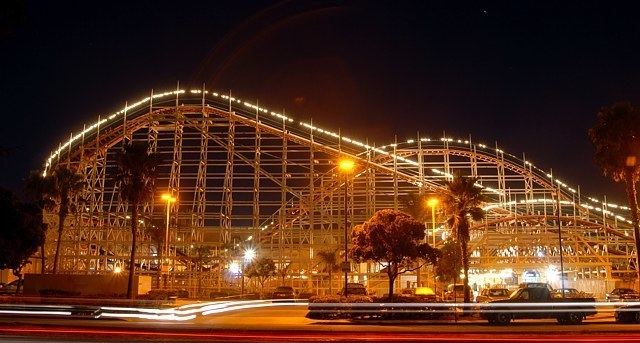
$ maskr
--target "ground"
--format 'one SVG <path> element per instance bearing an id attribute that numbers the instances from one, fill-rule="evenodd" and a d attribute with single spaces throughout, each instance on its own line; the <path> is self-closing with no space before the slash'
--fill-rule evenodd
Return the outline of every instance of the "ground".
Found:
<path id="1" fill-rule="evenodd" d="M 241 309 L 223 313 L 204 315 L 198 313 L 195 319 L 183 321 L 155 321 L 140 319 L 115 320 L 111 319 L 30 318 L 0 317 L 0 340 L 29 341 L 118 341 L 122 342 L 155 340 L 168 341 L 225 341 L 229 340 L 244 341 L 312 341 L 335 340 L 358 341 L 420 340 L 429 339 L 444 341 L 475 341 L 480 340 L 503 341 L 548 341 L 560 339 L 615 342 L 620 341 L 640 341 L 640 324 L 617 324 L 610 313 L 602 313 L 588 319 L 582 326 L 559 325 L 553 320 L 519 320 L 506 327 L 491 326 L 478 318 L 467 318 L 457 321 L 384 321 L 378 320 L 356 321 L 342 320 L 320 321 L 305 318 L 306 306 L 287 306 Z"/>

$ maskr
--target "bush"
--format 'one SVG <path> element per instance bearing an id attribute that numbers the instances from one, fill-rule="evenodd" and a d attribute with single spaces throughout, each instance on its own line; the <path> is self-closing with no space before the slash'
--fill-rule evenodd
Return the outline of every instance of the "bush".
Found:
<path id="1" fill-rule="evenodd" d="M 314 293 L 306 292 L 302 292 L 304 293 L 300 293 L 297 298 L 300 299 L 309 299 L 314 296 L 315 296 Z"/>
<path id="2" fill-rule="evenodd" d="M 150 291 L 146 294 L 138 297 L 139 299 L 150 300 L 175 300 L 177 297 L 177 292 L 172 290 L 167 290 L 155 289 L 157 290 L 152 290 Z"/>
<path id="3" fill-rule="evenodd" d="M 75 297 L 80 296 L 80 292 L 70 291 L 55 289 L 43 289 L 39 291 L 40 296 L 45 297 Z"/>
<path id="4" fill-rule="evenodd" d="M 373 302 L 380 303 L 418 303 L 431 302 L 423 297 L 417 296 L 408 296 L 395 295 L 390 299 L 389 300 L 388 296 L 378 297 L 373 297 Z"/>
<path id="5" fill-rule="evenodd" d="M 326 295 L 322 296 L 314 296 L 309 298 L 309 311 L 306 316 L 307 318 L 314 319 L 331 319 L 352 318 L 353 310 L 359 310 L 355 307 L 341 306 L 332 307 L 330 306 L 315 306 L 312 304 L 350 303 L 354 304 L 361 303 L 372 303 L 372 299 L 368 296 L 358 295 L 354 295 L 346 297 L 335 295 Z"/>
<path id="6" fill-rule="evenodd" d="M 238 295 L 241 293 L 237 290 L 233 289 L 222 289 L 219 291 L 214 291 L 210 292 L 209 297 L 212 299 L 226 297 Z"/>
<path id="7" fill-rule="evenodd" d="M 324 295 L 320 296 L 313 296 L 309 298 L 309 303 L 372 303 L 372 298 L 368 296 L 360 295 L 351 295 L 345 298 L 341 296 L 335 295 Z"/>
<path id="8" fill-rule="evenodd" d="M 309 299 L 309 311 L 305 317 L 312 319 L 355 319 L 370 318 L 393 319 L 437 319 L 441 317 L 441 313 L 436 312 L 434 308 L 424 307 L 417 307 L 393 306 L 392 303 L 420 303 L 429 302 L 424 297 L 414 296 L 402 296 L 396 295 L 390 300 L 386 297 L 352 296 L 347 298 L 329 295 L 327 296 L 314 296 Z M 357 305 L 347 307 L 341 306 L 332 307 L 330 306 L 315 306 L 312 304 L 330 304 L 333 303 L 383 303 L 387 306 L 374 308 L 367 306 L 362 306 L 358 307 Z"/>

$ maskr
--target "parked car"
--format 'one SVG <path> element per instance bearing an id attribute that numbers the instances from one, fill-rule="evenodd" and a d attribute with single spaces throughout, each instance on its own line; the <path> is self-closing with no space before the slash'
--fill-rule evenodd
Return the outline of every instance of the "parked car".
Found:
<path id="1" fill-rule="evenodd" d="M 476 302 L 480 303 L 492 301 L 497 300 L 507 299 L 512 292 L 505 288 L 484 288 L 481 292 L 476 298 Z"/>
<path id="2" fill-rule="evenodd" d="M 409 288 L 403 289 L 400 296 L 413 297 L 421 298 L 421 300 L 427 302 L 436 301 L 437 299 L 436 295 L 433 289 L 429 287 L 418 287 L 416 288 Z"/>
<path id="3" fill-rule="evenodd" d="M 562 298 L 564 292 L 564 298 L 579 298 L 590 297 L 587 293 L 580 291 L 574 288 L 564 288 L 563 290 L 559 289 L 555 289 L 551 295 L 555 298 Z"/>
<path id="4" fill-rule="evenodd" d="M 536 319 L 555 318 L 559 324 L 580 324 L 587 316 L 596 315 L 595 300 L 593 297 L 585 298 L 554 298 L 550 290 L 550 286 L 542 284 L 529 287 L 520 288 L 511 294 L 508 299 L 492 301 L 487 304 L 491 305 L 496 304 L 499 306 L 487 306 L 482 308 L 480 312 L 481 317 L 487 319 L 489 324 L 506 325 L 510 323 L 512 319 Z"/>
<path id="5" fill-rule="evenodd" d="M 23 284 L 24 280 L 22 279 L 18 279 L 20 280 L 15 280 L 7 284 L 5 284 L 1 287 L 0 288 L 0 294 L 16 294 L 16 288 L 19 286 L 18 294 L 22 294 L 23 290 Z"/>
<path id="6" fill-rule="evenodd" d="M 638 299 L 640 298 L 640 294 L 636 291 L 632 289 L 628 288 L 616 288 L 610 292 L 606 294 L 605 299 L 610 302 L 629 300 Z"/>
<path id="7" fill-rule="evenodd" d="M 348 283 L 347 286 L 347 295 L 368 295 L 368 293 L 365 286 L 359 283 Z M 338 295 L 344 295 L 345 291 L 344 286 L 339 293 L 338 291 Z"/>
<path id="8" fill-rule="evenodd" d="M 295 293 L 293 288 L 289 286 L 278 286 L 275 290 L 272 295 L 272 299 L 295 299 Z"/>
<path id="9" fill-rule="evenodd" d="M 456 302 L 464 302 L 464 294 L 463 290 L 464 288 L 464 284 L 451 284 L 447 286 L 447 289 L 444 294 L 445 301 Z M 473 300 L 473 293 L 470 287 L 468 285 L 466 291 L 467 291 L 471 300 Z"/>
<path id="10" fill-rule="evenodd" d="M 631 305 L 629 306 L 621 306 L 616 308 L 614 312 L 614 318 L 617 323 L 640 323 L 640 306 L 636 305 Z"/>

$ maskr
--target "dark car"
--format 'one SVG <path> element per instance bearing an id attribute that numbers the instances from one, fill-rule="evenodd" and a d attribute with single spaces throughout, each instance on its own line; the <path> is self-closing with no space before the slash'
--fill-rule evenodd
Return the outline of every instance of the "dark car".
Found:
<path id="1" fill-rule="evenodd" d="M 463 290 L 465 289 L 464 284 L 449 284 L 445 292 L 444 297 L 445 301 L 452 302 L 463 302 L 465 294 Z M 473 293 L 470 287 L 467 285 L 466 289 L 470 299 L 473 299 Z"/>
<path id="2" fill-rule="evenodd" d="M 5 284 L 1 287 L 0 288 L 0 294 L 16 294 L 16 289 L 17 289 L 19 285 L 18 293 L 17 294 L 22 294 L 23 290 L 23 284 L 24 280 L 20 279 L 21 280 L 15 280 L 7 284 Z"/>
<path id="3" fill-rule="evenodd" d="M 368 295 L 368 293 L 365 286 L 359 283 L 348 283 L 347 286 L 347 295 Z M 345 293 L 344 286 L 341 291 L 337 294 L 340 295 L 344 295 Z"/>
<path id="4" fill-rule="evenodd" d="M 640 306 L 636 305 L 632 305 L 630 306 L 621 306 L 616 308 L 614 314 L 615 321 L 618 323 L 640 323 Z"/>
<path id="5" fill-rule="evenodd" d="M 640 298 L 638 292 L 633 289 L 627 288 L 615 288 L 614 290 L 606 294 L 606 301 L 613 302 L 618 301 L 631 300 Z"/>
<path id="6" fill-rule="evenodd" d="M 530 285 L 520 288 L 511 294 L 508 299 L 492 301 L 483 306 L 480 311 L 481 317 L 487 319 L 489 324 L 498 325 L 507 325 L 514 319 L 536 319 L 555 318 L 559 324 L 580 324 L 588 316 L 596 315 L 595 299 L 591 297 L 579 298 L 553 298 L 553 292 L 548 285 L 540 284 L 544 286 L 534 285 Z"/>
<path id="7" fill-rule="evenodd" d="M 272 299 L 294 299 L 295 297 L 295 293 L 293 288 L 289 286 L 280 286 L 275 289 L 275 290 L 272 295 Z"/>

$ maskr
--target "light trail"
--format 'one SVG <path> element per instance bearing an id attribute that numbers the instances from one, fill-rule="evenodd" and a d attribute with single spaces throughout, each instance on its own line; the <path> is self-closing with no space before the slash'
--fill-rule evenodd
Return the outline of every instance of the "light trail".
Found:
<path id="1" fill-rule="evenodd" d="M 236 340 L 269 341 L 277 340 L 314 341 L 374 341 L 397 342 L 431 341 L 442 342 L 452 341 L 461 342 L 569 342 L 640 342 L 640 333 L 622 334 L 564 333 L 502 333 L 498 332 L 484 333 L 462 333 L 458 332 L 446 333 L 439 333 L 421 332 L 417 333 L 395 332 L 355 332 L 333 331 L 267 331 L 233 332 L 229 331 L 209 332 L 174 332 L 160 331 L 93 329 L 69 328 L 0 328 L 0 333 L 18 335 L 45 335 L 49 338 L 56 335 L 87 336 L 100 336 L 109 337 L 112 341 L 120 336 L 132 338 L 136 337 L 145 338 L 149 337 L 167 339 L 203 339 Z"/>

